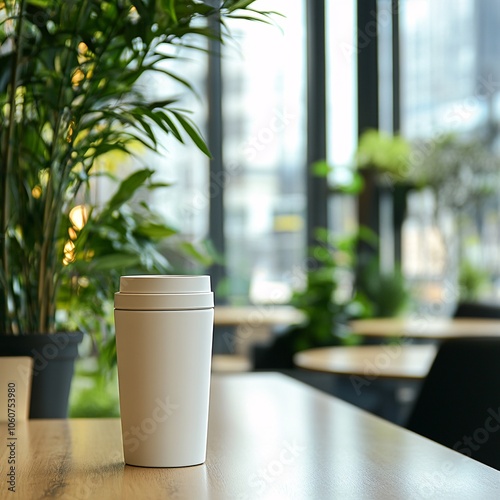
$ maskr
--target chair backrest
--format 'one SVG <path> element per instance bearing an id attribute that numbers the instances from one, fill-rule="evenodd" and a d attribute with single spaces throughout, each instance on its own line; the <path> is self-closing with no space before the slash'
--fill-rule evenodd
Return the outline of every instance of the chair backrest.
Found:
<path id="1" fill-rule="evenodd" d="M 473 302 L 460 302 L 457 307 L 454 313 L 454 317 L 458 318 L 462 317 L 477 318 L 500 318 L 500 304 L 485 303 Z"/>
<path id="2" fill-rule="evenodd" d="M 461 338 L 447 340 L 442 343 L 430 371 L 423 384 L 407 423 L 406 428 L 500 470 L 500 338 Z"/>

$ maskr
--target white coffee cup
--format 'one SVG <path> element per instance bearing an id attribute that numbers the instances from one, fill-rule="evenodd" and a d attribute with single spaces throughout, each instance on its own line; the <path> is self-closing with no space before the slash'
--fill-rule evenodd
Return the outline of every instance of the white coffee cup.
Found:
<path id="1" fill-rule="evenodd" d="M 115 322 L 122 433 L 125 464 L 149 467 L 181 467 L 205 463 L 207 438 L 214 305 L 209 276 L 147 275 L 143 276 L 123 276 L 120 280 L 120 291 L 115 294 Z"/>

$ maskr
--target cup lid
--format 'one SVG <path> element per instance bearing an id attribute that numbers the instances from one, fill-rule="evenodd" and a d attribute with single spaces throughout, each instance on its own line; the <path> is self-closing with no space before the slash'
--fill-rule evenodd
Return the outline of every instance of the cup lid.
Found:
<path id="1" fill-rule="evenodd" d="M 120 279 L 120 293 L 191 293 L 210 292 L 210 276 L 205 276 L 165 274 L 153 274 L 151 275 L 123 276 Z"/>
<path id="2" fill-rule="evenodd" d="M 214 306 L 213 295 L 211 291 L 210 276 L 206 275 L 137 275 L 135 276 L 121 276 L 120 281 L 120 291 L 115 294 L 115 308 L 131 310 L 159 310 L 205 308 L 210 308 Z"/>

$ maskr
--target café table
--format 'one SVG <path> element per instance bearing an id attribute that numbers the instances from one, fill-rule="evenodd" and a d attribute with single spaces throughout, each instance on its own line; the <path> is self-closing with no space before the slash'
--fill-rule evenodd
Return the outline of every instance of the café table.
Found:
<path id="1" fill-rule="evenodd" d="M 409 412 L 419 390 L 421 382 L 427 375 L 437 352 L 437 346 L 433 344 L 420 344 L 395 343 L 389 344 L 326 347 L 305 350 L 295 354 L 294 362 L 297 367 L 310 371 L 332 374 L 332 387 L 341 392 L 343 398 L 355 404 L 359 405 L 388 420 L 401 424 L 405 423 Z M 371 401 L 370 406 L 366 407 L 367 401 Z"/>
<path id="2" fill-rule="evenodd" d="M 272 329 L 276 327 L 286 327 L 303 321 L 304 315 L 295 308 L 287 305 L 270 304 L 266 305 L 231 306 L 227 305 L 217 305 L 214 310 L 215 344 L 217 350 L 228 350 L 232 353 L 248 358 L 252 357 L 252 349 L 255 344 L 268 342 L 272 336 Z"/>
<path id="3" fill-rule="evenodd" d="M 477 336 L 500 337 L 500 319 L 478 318 L 447 318 L 416 315 L 408 318 L 377 318 L 354 320 L 350 322 L 350 328 L 353 333 L 366 337 L 376 337 L 380 338 L 401 337 L 416 339 L 439 340 L 450 338 L 469 336 Z"/>
<path id="4" fill-rule="evenodd" d="M 294 357 L 294 362 L 298 367 L 308 370 L 334 374 L 373 378 L 390 378 L 406 380 L 420 380 L 426 377 L 437 352 L 437 346 L 430 344 L 415 345 L 409 344 L 386 344 L 378 345 L 338 346 L 310 349 L 299 352 Z"/>
<path id="5" fill-rule="evenodd" d="M 298 323 L 303 320 L 303 314 L 293 307 L 284 305 L 272 305 L 235 306 L 219 305 L 214 308 L 214 324 L 217 326 L 246 326 L 253 328 L 264 326 L 288 325 Z"/>
<path id="6" fill-rule="evenodd" d="M 212 359 L 211 368 L 212 372 L 223 373 L 245 372 L 250 371 L 252 367 L 250 361 L 247 357 L 239 355 L 233 354 L 213 354 Z"/>
<path id="7" fill-rule="evenodd" d="M 116 419 L 67 419 L 18 422 L 15 429 L 15 460 L 13 481 L 17 496 L 9 493 L 6 475 L 2 481 L 0 495 L 4 498 L 127 499 L 161 499 L 218 500 L 370 498 L 391 499 L 448 498 L 455 500 L 477 498 L 485 500 L 500 498 L 500 472 L 422 437 L 362 411 L 327 394 L 280 374 L 253 373 L 213 376 L 212 385 L 207 461 L 202 465 L 177 469 L 131 467 L 124 464 L 121 445 L 120 421 Z M 0 449 L 2 471 L 6 470 L 9 454 L 6 424 L 0 424 L 0 433 L 5 444 Z M 143 430 L 144 439 L 155 439 Z"/>

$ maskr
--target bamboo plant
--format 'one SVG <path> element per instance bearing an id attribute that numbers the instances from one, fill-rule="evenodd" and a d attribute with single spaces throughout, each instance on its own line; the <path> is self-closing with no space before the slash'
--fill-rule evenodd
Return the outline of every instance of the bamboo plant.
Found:
<path id="1" fill-rule="evenodd" d="M 149 244 L 148 261 L 161 265 L 161 257 L 149 245 L 154 240 L 169 234 L 168 228 L 143 216 L 142 223 L 127 211 L 127 204 L 137 189 L 144 186 L 155 187 L 151 179 L 154 170 L 146 167 L 123 181 L 104 208 L 89 207 L 89 192 L 97 158 L 118 151 L 132 156 L 133 145 L 139 143 L 149 150 L 157 150 L 159 134 L 166 134 L 181 142 L 187 140 L 209 155 L 198 127 L 174 98 L 155 102 L 140 90 L 154 74 L 162 74 L 192 91 L 191 83 L 169 70 L 169 62 L 177 55 L 168 46 L 195 44 L 212 37 L 226 35 L 225 20 L 233 17 L 265 19 L 266 15 L 252 9 L 253 0 L 224 0 L 217 8 L 197 0 L 4 0 L 0 5 L 0 334 L 49 333 L 56 331 L 56 312 L 62 296 L 67 296 L 71 273 L 87 267 L 87 278 L 93 280 L 106 265 L 96 261 L 100 256 L 120 262 L 120 256 L 113 256 L 113 242 L 100 229 L 119 226 L 117 241 L 121 241 L 122 259 L 126 260 L 126 247 L 137 243 L 128 256 L 137 258 Z M 88 221 L 85 228 L 76 228 L 70 217 L 71 210 L 82 201 L 86 204 Z"/>

